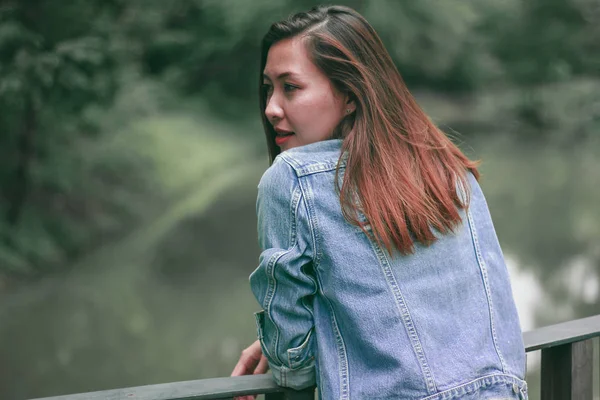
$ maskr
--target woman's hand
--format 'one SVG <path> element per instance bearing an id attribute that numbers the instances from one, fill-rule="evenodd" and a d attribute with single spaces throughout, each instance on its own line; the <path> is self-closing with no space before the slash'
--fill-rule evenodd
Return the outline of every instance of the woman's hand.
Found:
<path id="1" fill-rule="evenodd" d="M 268 368 L 268 363 L 266 358 L 262 353 L 260 342 L 257 340 L 247 348 L 243 350 L 239 360 L 231 374 L 231 376 L 238 376 L 254 374 L 263 374 L 267 372 Z M 256 396 L 244 396 L 242 397 L 236 397 L 235 400 L 254 400 Z"/>

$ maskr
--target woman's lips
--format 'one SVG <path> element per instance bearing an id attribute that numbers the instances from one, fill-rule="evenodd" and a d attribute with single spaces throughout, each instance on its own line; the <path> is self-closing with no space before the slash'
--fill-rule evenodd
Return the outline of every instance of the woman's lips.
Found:
<path id="1" fill-rule="evenodd" d="M 281 146 L 291 138 L 294 134 L 292 133 L 284 135 L 276 135 L 275 140 L 276 145 Z"/>

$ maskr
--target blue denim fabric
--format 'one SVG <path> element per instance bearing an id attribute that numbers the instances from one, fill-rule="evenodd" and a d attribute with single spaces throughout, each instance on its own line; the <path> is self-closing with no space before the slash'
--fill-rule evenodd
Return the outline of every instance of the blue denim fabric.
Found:
<path id="1" fill-rule="evenodd" d="M 414 254 L 406 256 L 396 253 L 390 256 L 357 227 L 347 223 L 343 216 L 334 183 L 336 165 L 340 156 L 341 140 L 329 140 L 291 149 L 279 155 L 260 180 L 257 204 L 259 242 L 262 250 L 258 267 L 250 276 L 251 289 L 264 310 L 256 314 L 258 336 L 274 377 L 280 385 L 298 389 L 317 384 L 321 399 L 526 399 L 527 388 L 524 378 L 526 360 L 519 321 L 504 260 L 483 194 L 476 180 L 469 174 L 471 203 L 467 212 L 462 211 L 463 223 L 454 234 L 438 235 L 439 240 L 429 247 L 418 245 Z"/>

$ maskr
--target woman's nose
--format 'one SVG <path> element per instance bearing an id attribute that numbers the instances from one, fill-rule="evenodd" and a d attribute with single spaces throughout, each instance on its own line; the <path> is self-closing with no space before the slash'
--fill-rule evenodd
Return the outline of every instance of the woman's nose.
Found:
<path id="1" fill-rule="evenodd" d="M 273 125 L 275 121 L 283 120 L 283 110 L 281 106 L 275 100 L 275 96 L 272 96 L 268 99 L 265 110 L 265 114 L 267 118 Z"/>

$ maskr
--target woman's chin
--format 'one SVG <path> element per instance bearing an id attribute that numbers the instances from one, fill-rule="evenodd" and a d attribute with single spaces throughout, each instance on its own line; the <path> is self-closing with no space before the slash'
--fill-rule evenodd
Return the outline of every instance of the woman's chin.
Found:
<path id="1" fill-rule="evenodd" d="M 287 142 L 282 144 L 280 147 L 281 152 L 289 150 L 296 147 L 300 146 L 301 145 L 292 140 L 291 140 Z"/>

